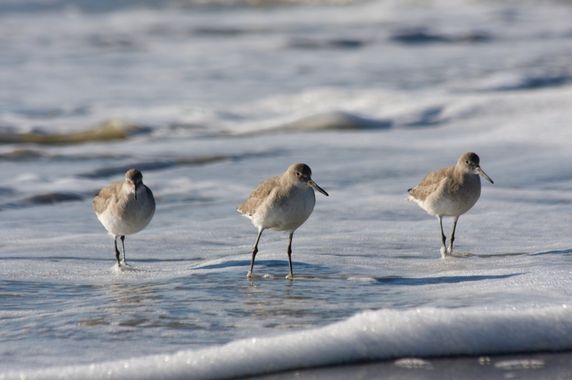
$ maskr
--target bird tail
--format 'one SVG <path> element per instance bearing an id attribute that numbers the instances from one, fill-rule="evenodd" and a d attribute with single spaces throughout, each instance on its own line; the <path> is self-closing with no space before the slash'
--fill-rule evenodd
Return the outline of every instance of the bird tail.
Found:
<path id="1" fill-rule="evenodd" d="M 410 201 L 416 202 L 416 200 L 414 196 L 413 197 L 413 192 L 414 188 L 410 188 L 406 191 L 408 192 L 408 197 L 406 198 Z"/>

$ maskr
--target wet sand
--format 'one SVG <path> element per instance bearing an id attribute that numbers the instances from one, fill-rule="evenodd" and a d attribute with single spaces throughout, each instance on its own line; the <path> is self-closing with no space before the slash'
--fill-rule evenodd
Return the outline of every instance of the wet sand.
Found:
<path id="1" fill-rule="evenodd" d="M 300 379 L 306 380 L 369 379 L 433 379 L 437 380 L 450 379 L 476 380 L 489 379 L 551 379 L 572 379 L 572 351 L 560 353 L 546 353 L 511 355 L 448 358 L 431 358 L 427 359 L 415 358 L 406 358 L 390 361 L 336 366 L 332 367 L 309 369 L 304 369 L 257 377 L 256 380 L 271 380 Z"/>

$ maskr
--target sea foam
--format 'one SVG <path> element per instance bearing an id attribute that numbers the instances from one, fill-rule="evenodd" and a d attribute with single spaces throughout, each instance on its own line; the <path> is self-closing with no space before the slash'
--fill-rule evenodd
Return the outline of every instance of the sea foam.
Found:
<path id="1" fill-rule="evenodd" d="M 404 311 L 390 310 L 364 311 L 344 321 L 319 328 L 272 337 L 242 339 L 224 345 L 194 350 L 78 366 L 59 367 L 36 371 L 11 372 L 0 375 L 0 379 L 24 378 L 29 379 L 101 379 L 223 379 L 264 374 L 300 368 L 306 368 L 408 357 L 432 357 L 572 350 L 572 309 L 563 305 L 559 307 L 520 309 L 515 308 L 507 309 L 467 308 L 462 310 L 423 308 Z"/>

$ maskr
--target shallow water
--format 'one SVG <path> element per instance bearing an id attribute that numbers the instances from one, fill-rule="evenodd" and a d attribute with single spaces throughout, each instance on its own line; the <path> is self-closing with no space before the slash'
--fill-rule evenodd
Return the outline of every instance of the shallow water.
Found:
<path id="1" fill-rule="evenodd" d="M 144 2 L 131 2 L 121 7 L 64 1 L 48 9 L 43 2 L 4 2 L 0 1 L 0 87 L 0 232 L 0 377 L 15 377 L 15 371 L 104 362 L 161 353 L 171 361 L 162 377 L 182 364 L 172 352 L 210 348 L 255 337 L 274 337 L 277 363 L 283 336 L 341 322 L 365 310 L 431 313 L 431 310 L 492 312 L 519 311 L 540 324 L 529 328 L 539 334 L 553 322 L 550 310 L 570 305 L 571 206 L 572 202 L 569 141 L 572 94 L 570 61 L 572 8 L 562 2 L 468 2 L 454 8 L 444 0 L 426 5 L 385 1 L 270 6 L 189 4 L 173 1 L 156 8 Z M 291 162 L 308 162 L 314 178 L 331 196 L 318 195 L 314 213 L 294 236 L 294 282 L 287 281 L 287 235 L 270 231 L 263 234 L 252 283 L 245 278 L 256 230 L 234 209 L 264 177 L 280 174 Z M 484 183 L 480 202 L 460 219 L 456 241 L 459 257 L 440 260 L 438 223 L 406 199 L 406 189 L 416 184 L 428 170 L 452 164 L 462 151 L 475 150 L 495 184 Z M 141 169 L 157 200 L 157 212 L 148 229 L 126 240 L 129 271 L 114 271 L 113 243 L 91 211 L 91 197 L 101 186 L 120 177 L 129 166 Z M 487 342 L 477 340 L 446 354 L 516 350 L 495 337 L 503 328 L 491 324 Z M 234 372 L 235 376 L 331 363 L 334 356 L 322 347 L 323 356 L 269 369 L 261 365 Z M 388 332 L 383 313 L 375 336 L 389 349 L 405 331 Z M 92 131 L 111 124 L 113 140 L 104 141 Z M 520 352 L 538 348 L 532 338 L 521 341 Z M 546 341 L 559 349 L 571 349 L 572 342 Z M 419 343 L 416 355 L 431 354 L 431 346 Z M 444 331 L 452 319 L 444 319 L 437 330 Z M 207 372 L 218 364 L 205 362 L 201 368 Z"/>

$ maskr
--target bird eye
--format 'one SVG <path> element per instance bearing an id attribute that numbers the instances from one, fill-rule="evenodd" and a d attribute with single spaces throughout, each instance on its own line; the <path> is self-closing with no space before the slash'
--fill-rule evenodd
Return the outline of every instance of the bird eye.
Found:
<path id="1" fill-rule="evenodd" d="M 301 175 L 301 173 L 300 172 L 296 172 L 296 174 L 299 178 Z"/>
<path id="2" fill-rule="evenodd" d="M 471 164 L 470 163 L 468 160 L 464 162 L 467 164 Z"/>

